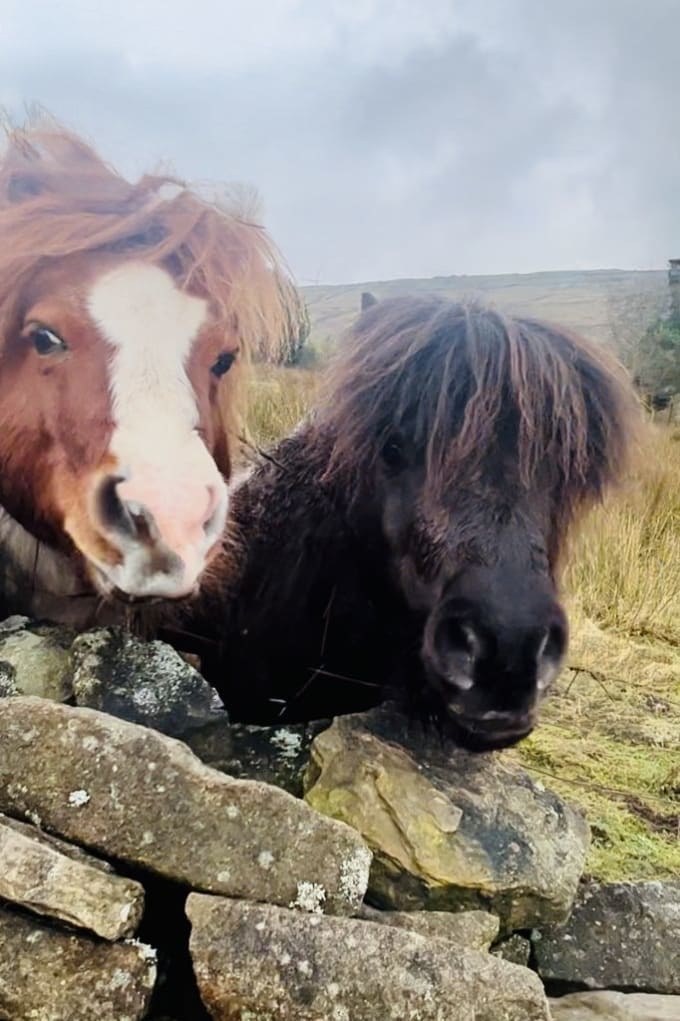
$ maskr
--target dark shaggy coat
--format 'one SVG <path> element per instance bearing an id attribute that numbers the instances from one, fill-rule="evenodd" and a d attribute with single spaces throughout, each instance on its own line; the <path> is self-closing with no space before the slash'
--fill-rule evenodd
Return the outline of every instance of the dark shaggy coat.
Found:
<path id="1" fill-rule="evenodd" d="M 196 643 L 208 675 L 235 718 L 258 722 L 302 720 L 366 708 L 397 692 L 417 701 L 428 686 L 421 655 L 427 610 L 416 608 L 406 575 L 394 574 L 394 541 L 385 536 L 378 473 L 394 471 L 394 458 L 407 448 L 419 487 L 403 542 L 423 581 L 443 573 L 454 580 L 472 565 L 502 573 L 516 552 L 499 550 L 500 536 L 521 531 L 525 517 L 540 505 L 541 534 L 528 536 L 531 570 L 554 587 L 559 559 L 568 532 L 579 511 L 601 498 L 608 485 L 622 475 L 638 414 L 628 381 L 615 361 L 604 352 L 565 331 L 531 320 L 508 320 L 488 309 L 431 298 L 402 299 L 367 307 L 341 351 L 324 400 L 297 432 L 274 448 L 232 494 L 230 533 L 223 566 L 187 629 L 206 638 Z M 450 524 L 474 506 L 462 542 Z"/>

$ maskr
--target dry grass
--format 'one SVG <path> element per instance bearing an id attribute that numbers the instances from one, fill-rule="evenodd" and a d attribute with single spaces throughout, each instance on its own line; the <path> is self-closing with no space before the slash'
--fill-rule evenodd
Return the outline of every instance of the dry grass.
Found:
<path id="1" fill-rule="evenodd" d="M 544 711 L 542 723 L 528 740 L 508 755 L 519 760 L 536 778 L 582 808 L 591 823 L 593 841 L 587 868 L 592 875 L 607 880 L 676 877 L 680 872 L 680 429 L 654 427 L 634 476 L 584 523 L 565 576 L 573 633 L 568 665 Z M 267 370 L 254 383 L 251 429 L 258 443 L 268 443 L 291 431 L 313 403 L 319 378 L 312 372 L 297 370 Z"/>
<path id="2" fill-rule="evenodd" d="M 655 426 L 639 460 L 636 475 L 586 522 L 573 553 L 566 579 L 566 586 L 586 615 L 621 634 L 656 637 L 680 645 L 680 429 Z"/>
<path id="3" fill-rule="evenodd" d="M 267 366 L 259 366 L 253 378 L 249 402 L 248 429 L 249 436 L 256 445 L 265 446 L 290 433 L 313 405 L 319 384 L 319 374 L 309 370 L 289 368 L 284 369 Z"/>

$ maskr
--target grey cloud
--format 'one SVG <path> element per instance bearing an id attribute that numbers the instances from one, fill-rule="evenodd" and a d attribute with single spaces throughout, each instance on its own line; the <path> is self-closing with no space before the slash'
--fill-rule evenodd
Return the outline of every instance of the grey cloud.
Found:
<path id="1" fill-rule="evenodd" d="M 458 25 L 453 0 L 447 31 L 441 20 L 410 38 L 406 7 L 395 3 L 393 19 L 404 18 L 403 31 L 385 23 L 387 7 L 378 0 L 365 8 L 375 14 L 355 24 L 329 4 L 329 20 L 318 40 L 283 39 L 276 60 L 264 52 L 220 68 L 213 37 L 205 70 L 196 60 L 164 59 L 160 42 L 147 60 L 140 40 L 134 60 L 120 44 L 94 37 L 88 46 L 81 26 L 76 43 L 53 36 L 48 47 L 40 33 L 4 54 L 0 35 L 0 98 L 40 100 L 68 123 L 84 131 L 125 171 L 136 175 L 161 159 L 169 159 L 183 176 L 252 182 L 263 194 L 268 223 L 301 280 L 341 281 L 468 272 L 492 272 L 607 265 L 660 266 L 680 242 L 680 62 L 677 58 L 680 8 L 673 0 L 602 0 L 596 5 L 577 0 L 562 6 L 530 0 L 461 5 Z M 229 30 L 226 14 L 223 24 L 205 25 L 211 35 Z M 299 23 L 305 2 L 292 3 Z"/>

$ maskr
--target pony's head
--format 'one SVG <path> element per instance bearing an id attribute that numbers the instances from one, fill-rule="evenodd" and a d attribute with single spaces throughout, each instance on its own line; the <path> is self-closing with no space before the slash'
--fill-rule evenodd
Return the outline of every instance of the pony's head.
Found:
<path id="1" fill-rule="evenodd" d="M 377 516 L 388 549 L 393 579 L 415 615 L 422 614 L 421 655 L 427 682 L 426 698 L 432 712 L 449 721 L 459 741 L 471 747 L 488 748 L 511 744 L 532 730 L 538 706 L 563 662 L 568 638 L 566 618 L 557 591 L 557 568 L 568 530 L 580 510 L 601 497 L 607 485 L 622 473 L 636 412 L 633 393 L 619 365 L 603 351 L 561 329 L 532 320 L 504 318 L 494 310 L 427 297 L 395 299 L 366 306 L 330 377 L 330 398 L 319 415 L 333 438 L 327 477 L 338 479 L 353 492 L 354 514 Z"/>
<path id="2" fill-rule="evenodd" d="M 39 129 L 10 131 L 0 161 L 0 504 L 35 537 L 74 555 L 99 592 L 134 599 L 148 597 L 177 598 L 192 592 L 219 543 L 225 519 L 243 363 L 251 353 L 273 354 L 298 311 L 296 294 L 264 230 L 241 214 L 205 201 L 175 179 L 149 175 L 133 185 L 107 166 L 91 147 L 72 134 L 50 125 Z"/>

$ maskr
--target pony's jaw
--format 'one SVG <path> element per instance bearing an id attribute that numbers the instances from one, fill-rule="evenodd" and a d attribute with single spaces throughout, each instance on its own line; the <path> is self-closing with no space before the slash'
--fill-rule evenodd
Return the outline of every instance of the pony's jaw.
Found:
<path id="1" fill-rule="evenodd" d="M 457 745 L 471 752 L 489 752 L 514 746 L 530 735 L 537 723 L 537 716 L 535 712 L 525 714 L 507 722 L 505 728 L 500 720 L 494 721 L 494 725 L 485 727 L 483 721 L 469 720 L 454 712 L 447 714 L 446 727 Z"/>

